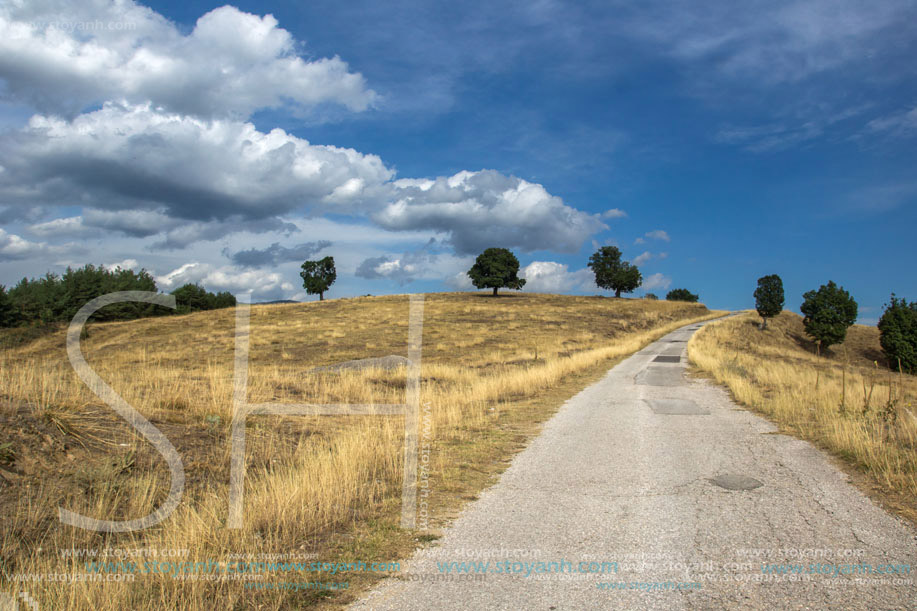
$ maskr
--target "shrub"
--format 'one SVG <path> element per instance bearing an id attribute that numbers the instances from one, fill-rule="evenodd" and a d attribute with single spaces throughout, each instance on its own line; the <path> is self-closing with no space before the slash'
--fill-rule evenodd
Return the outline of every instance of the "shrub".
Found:
<path id="1" fill-rule="evenodd" d="M 857 317 L 857 304 L 847 291 L 836 285 L 833 281 L 829 281 L 826 285 L 822 285 L 817 291 L 813 290 L 807 292 L 803 295 L 804 301 L 799 310 L 804 314 L 803 322 L 806 333 L 812 337 L 820 348 L 826 349 L 831 345 L 843 342 L 846 336 L 846 331 L 855 321 Z"/>
<path id="2" fill-rule="evenodd" d="M 668 292 L 666 296 L 666 300 L 673 301 L 698 302 L 699 296 L 683 288 L 675 289 Z"/>
<path id="3" fill-rule="evenodd" d="M 891 367 L 896 370 L 900 364 L 901 370 L 907 373 L 913 374 L 917 373 L 917 302 L 908 303 L 905 299 L 897 299 L 893 292 L 890 302 L 886 307 L 878 324 L 880 332 L 880 343 Z"/>
<path id="4" fill-rule="evenodd" d="M 645 299 L 650 300 L 658 300 L 658 296 L 653 293 L 646 293 L 644 296 Z"/>

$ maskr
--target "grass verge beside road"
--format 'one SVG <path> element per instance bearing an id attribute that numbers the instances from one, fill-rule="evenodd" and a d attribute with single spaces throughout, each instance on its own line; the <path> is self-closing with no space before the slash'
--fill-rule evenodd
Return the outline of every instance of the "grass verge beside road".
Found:
<path id="1" fill-rule="evenodd" d="M 158 526 L 133 533 L 105 534 L 63 526 L 57 519 L 58 506 L 99 519 L 122 520 L 145 515 L 161 503 L 168 491 L 169 475 L 159 455 L 83 386 L 68 365 L 61 332 L 0 352 L 0 514 L 1 591 L 26 590 L 45 608 L 64 609 L 287 609 L 343 604 L 386 573 L 263 575 L 267 582 L 348 582 L 348 589 L 244 588 L 244 581 L 178 580 L 164 574 L 138 574 L 134 580 L 51 582 L 47 575 L 87 575 L 86 557 L 63 556 L 59 550 L 188 550 L 179 560 L 202 563 L 292 557 L 327 562 L 393 562 L 434 537 L 465 502 L 487 487 L 560 404 L 621 359 L 677 327 L 719 315 L 698 304 L 526 294 L 496 298 L 468 293 L 426 295 L 421 390 L 421 429 L 429 432 L 429 528 L 425 533 L 399 529 L 404 426 L 401 417 L 250 417 L 247 433 L 244 528 L 227 530 L 234 315 L 232 309 L 181 316 L 92 325 L 82 345 L 87 359 L 100 376 L 169 438 L 183 459 L 187 479 L 182 504 Z M 406 295 L 256 307 L 252 309 L 249 402 L 396 403 L 404 401 L 405 370 L 319 371 L 309 369 L 352 359 L 406 353 L 408 301 Z M 15 575 L 45 576 L 44 581 L 12 582 Z"/>
<path id="2" fill-rule="evenodd" d="M 813 344 L 804 334 L 801 316 L 785 311 L 770 321 L 766 330 L 759 329 L 760 318 L 754 313 L 743 314 L 703 327 L 688 343 L 688 353 L 691 363 L 729 388 L 736 400 L 773 421 L 782 432 L 810 441 L 843 460 L 854 482 L 888 508 L 917 523 L 917 377 L 895 372 L 884 361 L 876 328 L 856 325 L 850 328 L 844 344 L 831 347 L 824 356 L 817 356 Z"/>

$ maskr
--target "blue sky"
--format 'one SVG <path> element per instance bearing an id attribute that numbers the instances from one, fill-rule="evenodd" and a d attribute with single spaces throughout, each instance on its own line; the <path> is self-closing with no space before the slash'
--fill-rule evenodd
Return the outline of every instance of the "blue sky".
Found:
<path id="1" fill-rule="evenodd" d="M 917 224 L 917 37 L 913 2 L 722 2 L 558 3 L 431 2 L 111 3 L 9 2 L 0 12 L 0 284 L 86 262 L 146 267 L 166 289 L 191 280 L 214 290 L 252 291 L 255 299 L 304 298 L 297 269 L 304 257 L 334 255 L 339 277 L 329 296 L 465 289 L 472 257 L 486 245 L 508 246 L 519 256 L 530 290 L 596 294 L 585 262 L 598 245 L 614 244 L 639 265 L 651 292 L 687 286 L 713 308 L 748 308 L 757 277 L 776 272 L 784 278 L 788 307 L 797 311 L 802 292 L 834 279 L 860 301 L 861 322 L 874 323 L 890 292 L 915 297 L 913 229 Z"/>

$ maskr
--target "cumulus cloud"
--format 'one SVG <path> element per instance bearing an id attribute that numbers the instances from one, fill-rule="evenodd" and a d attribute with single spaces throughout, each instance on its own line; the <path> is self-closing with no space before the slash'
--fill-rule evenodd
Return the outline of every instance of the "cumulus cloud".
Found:
<path id="1" fill-rule="evenodd" d="M 419 249 L 412 252 L 407 252 L 400 256 L 387 255 L 368 258 L 361 262 L 355 272 L 356 276 L 368 279 L 375 279 L 386 278 L 395 280 L 402 286 L 413 281 L 421 273 L 435 260 L 436 255 L 430 251 L 436 244 L 436 240 L 431 238 L 429 242 Z"/>
<path id="2" fill-rule="evenodd" d="M 668 289 L 671 284 L 671 278 L 661 273 L 655 273 L 644 279 L 641 288 L 648 291 L 654 289 Z"/>
<path id="3" fill-rule="evenodd" d="M 331 246 L 332 242 L 325 240 L 306 242 L 290 247 L 286 247 L 276 242 L 263 249 L 254 248 L 233 253 L 224 249 L 224 254 L 235 264 L 243 267 L 254 268 L 268 266 L 275 266 L 281 263 L 293 261 L 305 261 L 317 253 Z"/>
<path id="4" fill-rule="evenodd" d="M 368 279 L 389 279 L 397 281 L 399 285 L 403 286 L 419 278 L 428 278 L 441 279 L 446 274 L 445 282 L 454 288 L 470 288 L 470 279 L 466 282 L 460 277 L 466 273 L 461 271 L 453 273 L 457 268 L 466 269 L 471 266 L 471 259 L 467 257 L 457 257 L 453 255 L 436 251 L 440 245 L 436 238 L 431 238 L 428 242 L 418 249 L 398 255 L 386 255 L 367 258 L 360 263 L 355 272 L 356 276 Z"/>
<path id="5" fill-rule="evenodd" d="M 576 252 L 588 237 L 598 231 L 608 228 L 597 215 L 588 214 L 566 205 L 561 199 L 548 193 L 543 186 L 490 170 L 475 172 L 463 171 L 452 176 L 433 179 L 407 179 L 394 181 L 393 201 L 371 217 L 381 226 L 392 230 L 427 229 L 449 234 L 449 241 L 458 254 L 474 254 L 494 245 L 528 251 L 547 249 L 559 252 Z"/>
<path id="6" fill-rule="evenodd" d="M 351 72 L 346 62 L 337 57 L 306 61 L 297 54 L 299 44 L 270 14 L 260 17 L 229 6 L 218 7 L 199 18 L 191 32 L 185 34 L 161 15 L 131 1 L 92 0 L 76 3 L 66 0 L 27 2 L 13 0 L 0 5 L 0 76 L 5 81 L 5 95 L 50 112 L 76 113 L 88 106 L 117 98 L 139 103 L 150 101 L 169 110 L 189 115 L 246 117 L 259 108 L 291 107 L 301 112 L 321 104 L 340 104 L 355 112 L 367 109 L 376 97 L 360 74 Z"/>
<path id="7" fill-rule="evenodd" d="M 670 241 L 670 237 L 666 231 L 662 230 L 654 230 L 646 233 L 644 236 L 646 238 L 665 241 L 668 242 Z M 643 243 L 642 241 L 638 243 Z"/>
<path id="8" fill-rule="evenodd" d="M 128 258 L 118 262 L 104 264 L 104 267 L 111 269 L 115 269 L 120 268 L 126 270 L 135 270 L 141 268 L 139 263 L 136 259 Z"/>
<path id="9" fill-rule="evenodd" d="M 49 245 L 44 242 L 35 242 L 27 240 L 18 235 L 9 233 L 0 227 L 0 261 L 22 260 L 49 254 L 53 255 L 79 252 L 83 249 L 75 244 Z"/>
<path id="10" fill-rule="evenodd" d="M 568 270 L 568 265 L 550 261 L 534 261 L 520 270 L 520 276 L 526 279 L 525 290 L 534 292 L 558 293 L 578 289 L 596 289 L 594 282 L 594 275 L 590 269 L 586 268 L 572 272 Z"/>
<path id="11" fill-rule="evenodd" d="M 653 259 L 657 259 L 660 260 L 665 259 L 669 254 L 665 252 L 655 254 L 649 251 L 645 251 L 633 259 L 632 263 L 635 265 L 640 266 L 648 262 Z"/>
<path id="12" fill-rule="evenodd" d="M 247 271 L 228 266 L 216 267 L 208 263 L 191 262 L 155 278 L 157 284 L 161 289 L 169 291 L 188 283 L 199 284 L 210 291 L 228 291 L 235 294 L 242 293 L 256 293 L 263 298 L 279 297 L 294 290 L 294 286 L 277 273 L 267 273 L 251 270 Z"/>
<path id="13" fill-rule="evenodd" d="M 48 236 L 73 236 L 96 235 L 113 231 L 133 237 L 147 237 L 176 227 L 181 223 L 160 211 L 144 210 L 123 210 L 117 211 L 86 208 L 79 216 L 59 218 L 29 226 L 29 231 L 35 235 Z"/>
<path id="14" fill-rule="evenodd" d="M 378 157 L 343 148 L 314 144 L 278 129 L 263 133 L 249 123 L 221 119 L 205 120 L 166 112 L 148 105 L 106 104 L 100 109 L 69 120 L 37 114 L 24 129 L 0 135 L 0 195 L 9 206 L 82 205 L 83 215 L 39 223 L 31 228 L 39 235 L 85 235 L 91 227 L 138 237 L 164 234 L 154 248 L 183 248 L 196 241 L 218 239 L 233 232 L 294 230 L 279 216 L 294 213 L 313 215 L 328 213 L 367 215 L 383 228 L 396 231 L 425 230 L 444 233 L 458 254 L 473 254 L 496 244 L 525 251 L 546 250 L 574 253 L 591 234 L 607 228 L 599 216 L 579 211 L 547 192 L 544 186 L 489 170 L 462 172 L 450 177 L 393 180 L 395 174 Z"/>
<path id="15" fill-rule="evenodd" d="M 608 219 L 623 218 L 627 216 L 626 212 L 617 208 L 613 208 L 606 211 L 601 214 L 602 219 Z"/>
<path id="16" fill-rule="evenodd" d="M 394 175 L 377 156 L 361 154 L 351 149 L 313 144 L 277 129 L 265 134 L 249 123 L 226 120 L 203 120 L 165 112 L 147 104 L 133 106 L 108 102 L 103 108 L 68 121 L 59 118 L 35 115 L 24 129 L 0 137 L 0 164 L 7 169 L 0 174 L 0 193 L 8 204 L 78 204 L 97 209 L 83 221 L 140 235 L 175 225 L 174 218 L 196 221 L 225 220 L 232 217 L 244 219 L 267 219 L 297 208 L 315 212 L 327 211 L 346 212 L 384 195 L 380 188 Z"/>
<path id="17" fill-rule="evenodd" d="M 474 289 L 475 288 L 471 279 L 468 275 L 466 271 L 460 271 L 446 278 L 444 282 L 450 288 L 461 291 Z"/>

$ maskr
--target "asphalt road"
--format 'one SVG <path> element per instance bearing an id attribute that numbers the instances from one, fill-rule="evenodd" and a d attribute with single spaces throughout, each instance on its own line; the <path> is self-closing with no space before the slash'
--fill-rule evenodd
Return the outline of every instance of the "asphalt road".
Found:
<path id="1" fill-rule="evenodd" d="M 917 609 L 917 531 L 881 509 L 848 483 L 848 477 L 810 444 L 776 433 L 773 425 L 733 404 L 725 391 L 705 381 L 684 378 L 686 341 L 699 325 L 690 325 L 666 336 L 609 371 L 605 377 L 568 401 L 496 483 L 470 504 L 436 544 L 402 565 L 402 573 L 369 593 L 352 609 L 397 610 L 462 609 Z M 462 561 L 470 575 L 457 573 Z"/>

